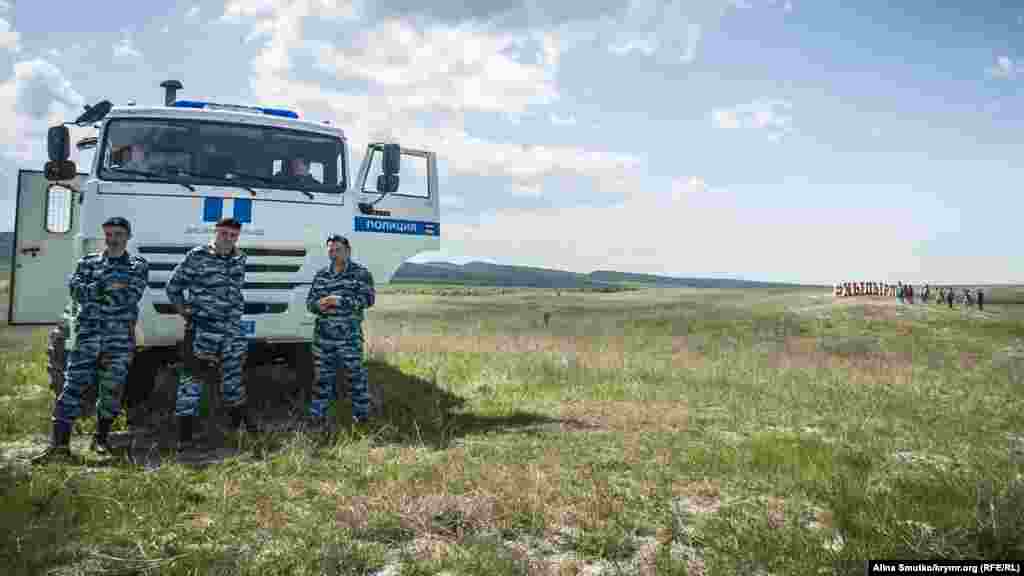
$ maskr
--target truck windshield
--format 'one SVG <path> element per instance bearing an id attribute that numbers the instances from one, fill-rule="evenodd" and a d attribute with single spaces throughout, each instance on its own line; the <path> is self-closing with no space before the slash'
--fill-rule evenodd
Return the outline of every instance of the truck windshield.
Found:
<path id="1" fill-rule="evenodd" d="M 328 135 L 269 127 L 190 120 L 166 119 L 112 119 L 108 124 L 101 153 L 99 177 L 103 179 L 202 184 L 215 184 L 259 188 L 276 188 L 321 193 L 341 193 L 346 189 L 347 170 L 343 140 Z"/>

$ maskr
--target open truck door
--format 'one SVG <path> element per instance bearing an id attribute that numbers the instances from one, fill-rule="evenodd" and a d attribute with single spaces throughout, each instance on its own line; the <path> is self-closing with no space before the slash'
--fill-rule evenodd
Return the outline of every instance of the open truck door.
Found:
<path id="1" fill-rule="evenodd" d="M 377 283 L 388 283 L 396 270 L 406 260 L 422 252 L 440 250 L 440 210 L 436 154 L 432 152 L 402 147 L 399 154 L 389 159 L 388 148 L 393 147 L 392 152 L 399 150 L 398 145 L 375 143 L 368 146 L 355 181 L 355 195 L 357 202 L 354 208 L 353 237 L 353 258 L 360 263 L 366 263 Z"/>
<path id="2" fill-rule="evenodd" d="M 75 266 L 75 253 L 74 244 L 79 227 L 79 195 L 71 189 L 80 190 L 86 174 L 79 174 L 72 180 L 60 183 L 52 183 L 45 178 L 43 171 L 20 170 L 17 179 L 17 194 L 8 322 L 12 325 L 43 325 L 60 323 L 68 294 L 67 281 Z"/>

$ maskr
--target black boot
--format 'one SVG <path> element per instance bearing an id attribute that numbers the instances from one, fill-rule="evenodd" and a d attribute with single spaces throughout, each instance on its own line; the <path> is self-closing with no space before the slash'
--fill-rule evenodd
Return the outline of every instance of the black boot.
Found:
<path id="1" fill-rule="evenodd" d="M 108 455 L 113 453 L 108 441 L 109 433 L 114 420 L 107 419 L 97 419 L 97 428 L 89 448 L 94 452 L 101 455 Z"/>
<path id="2" fill-rule="evenodd" d="M 194 448 L 195 442 L 193 439 L 193 425 L 194 417 L 190 416 L 177 416 L 178 432 L 177 450 L 179 454 Z"/>
<path id="3" fill-rule="evenodd" d="M 244 404 L 238 406 L 234 406 L 229 409 L 232 430 L 238 430 L 243 424 L 247 433 L 257 433 L 259 430 L 248 409 L 248 405 Z"/>
<path id="4" fill-rule="evenodd" d="M 45 464 L 57 460 L 69 460 L 71 455 L 69 446 L 72 424 L 58 420 L 54 420 L 51 441 L 49 446 L 41 453 L 31 459 L 31 464 Z"/>

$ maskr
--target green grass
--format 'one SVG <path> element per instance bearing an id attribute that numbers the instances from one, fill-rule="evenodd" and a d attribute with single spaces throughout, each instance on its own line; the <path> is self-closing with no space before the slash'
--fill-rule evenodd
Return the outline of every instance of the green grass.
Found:
<path id="1" fill-rule="evenodd" d="M 834 306 L 822 290 L 659 290 L 606 294 L 473 288 L 470 297 L 433 292 L 382 293 L 366 324 L 371 380 L 386 390 L 385 416 L 366 430 L 345 430 L 325 441 L 290 432 L 239 440 L 239 455 L 201 469 L 170 463 L 148 473 L 125 465 L 104 466 L 75 443 L 86 464 L 30 469 L 13 461 L 32 440 L 40 447 L 53 397 L 43 388 L 45 334 L 30 349 L 0 356 L 0 431 L 5 464 L 0 470 L 0 562 L 18 574 L 41 573 L 280 574 L 371 574 L 389 565 L 411 574 L 574 574 L 599 563 L 611 574 L 863 573 L 862 558 L 998 558 L 1024 555 L 1024 488 L 1016 479 L 1023 470 L 1014 450 L 1024 450 L 1024 326 L 1014 306 L 992 304 L 983 316 L 959 310 L 875 303 Z"/>
<path id="2" fill-rule="evenodd" d="M 9 291 L 11 270 L 8 260 L 0 260 L 0 295 L 6 295 Z"/>

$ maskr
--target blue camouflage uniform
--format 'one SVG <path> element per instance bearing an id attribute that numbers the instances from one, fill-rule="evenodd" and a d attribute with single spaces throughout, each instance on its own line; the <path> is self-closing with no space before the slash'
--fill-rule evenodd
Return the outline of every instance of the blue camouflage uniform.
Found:
<path id="1" fill-rule="evenodd" d="M 363 339 L 362 324 L 365 309 L 373 306 L 375 299 L 374 279 L 368 269 L 348 259 L 343 272 L 335 272 L 333 264 L 323 268 L 316 273 L 306 300 L 308 310 L 317 315 L 313 341 L 314 364 L 319 373 L 310 408 L 310 416 L 316 420 L 323 419 L 331 401 L 337 399 L 336 380 L 338 367 L 344 368 L 349 377 L 353 418 L 361 421 L 368 418 L 369 400 L 366 368 L 363 362 Z M 337 307 L 321 313 L 318 304 L 319 300 L 326 296 L 338 296 L 340 301 Z"/>
<path id="2" fill-rule="evenodd" d="M 248 344 L 242 332 L 241 321 L 244 310 L 243 288 L 245 272 L 246 255 L 236 248 L 235 254 L 219 256 L 212 245 L 197 246 L 187 253 L 184 260 L 175 268 L 166 286 L 166 292 L 171 304 L 191 306 L 192 352 L 197 360 L 214 363 L 220 360 L 224 405 L 227 409 L 246 404 L 246 392 L 241 378 Z M 201 383 L 197 381 L 196 366 L 186 364 L 178 373 L 178 384 L 176 404 L 176 416 L 196 416 L 201 393 Z M 182 293 L 186 288 L 189 292 L 188 302 Z"/>
<path id="3" fill-rule="evenodd" d="M 69 281 L 70 299 L 66 312 L 68 335 L 66 342 L 67 358 L 64 387 L 54 406 L 53 420 L 69 424 L 81 414 L 81 393 L 98 382 L 96 407 L 98 419 L 113 420 L 119 414 L 121 397 L 135 350 L 135 326 L 138 316 L 138 305 L 146 289 L 148 278 L 148 262 L 142 257 L 131 255 L 127 251 L 117 258 L 108 257 L 106 252 L 89 254 L 80 259 Z"/>

